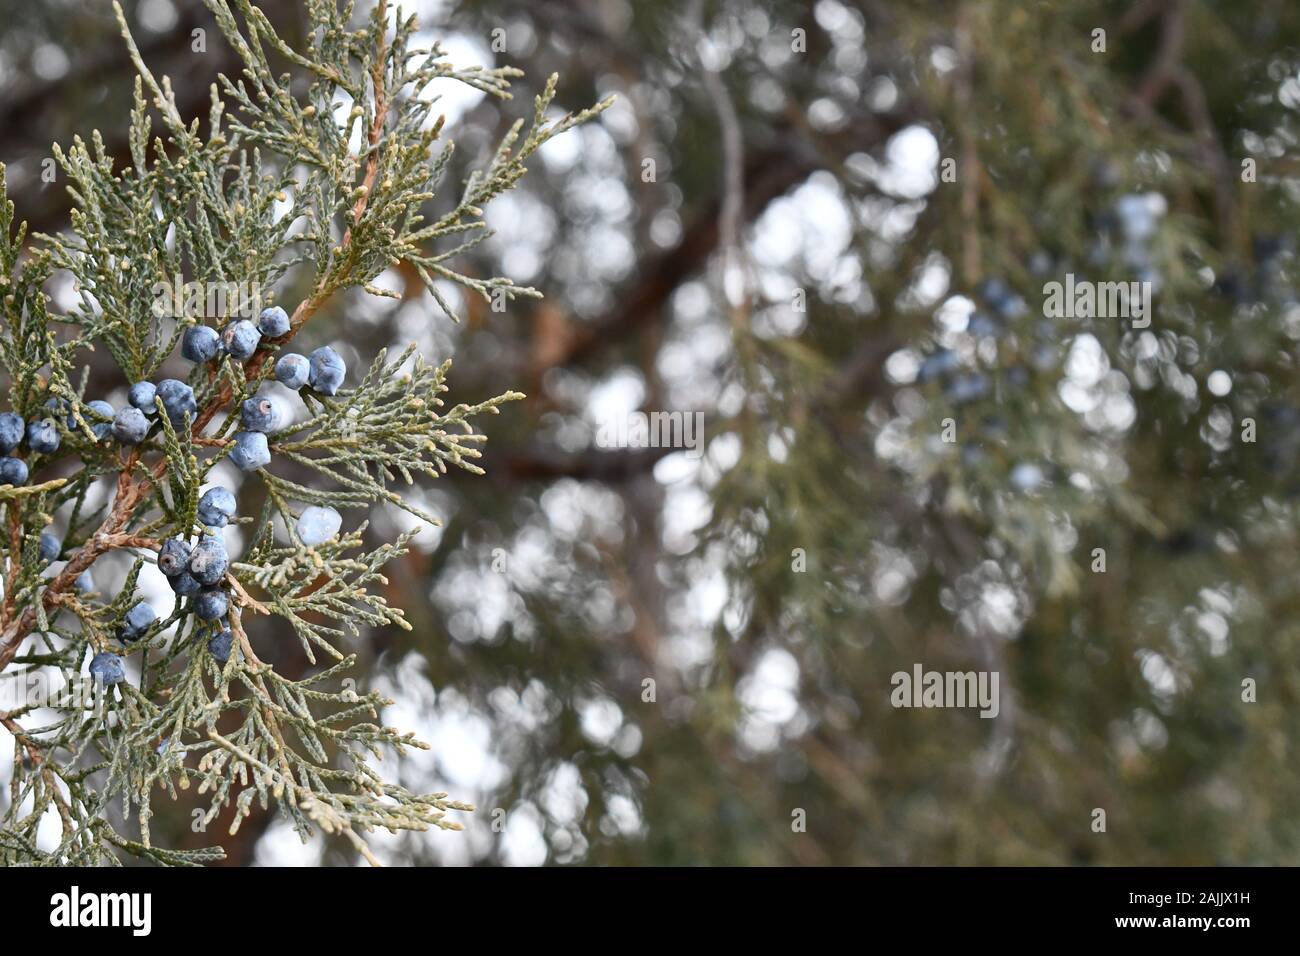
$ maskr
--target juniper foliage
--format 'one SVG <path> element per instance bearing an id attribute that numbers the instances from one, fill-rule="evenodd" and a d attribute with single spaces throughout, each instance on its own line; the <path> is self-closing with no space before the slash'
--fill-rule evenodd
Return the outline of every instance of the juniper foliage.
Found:
<path id="1" fill-rule="evenodd" d="M 446 213 L 425 218 L 442 191 L 451 153 L 429 84 L 450 79 L 505 100 L 517 69 L 453 66 L 439 47 L 417 48 L 415 19 L 379 0 L 367 20 L 348 2 L 307 0 L 313 26 L 304 49 L 291 49 L 249 0 L 204 0 L 244 69 L 212 85 L 206 125 L 182 116 L 167 78 L 154 77 L 116 9 L 136 72 L 129 168 L 116 169 L 99 133 L 55 153 L 76 205 L 68 232 L 29 237 L 0 181 L 0 282 L 4 287 L 0 358 L 9 379 L 9 406 L 29 421 L 51 400 L 61 403 L 59 451 L 29 458 L 31 483 L 0 488 L 4 595 L 0 613 L 0 668 L 8 679 L 65 689 L 0 713 L 0 722 L 17 741 L 8 812 L 0 823 L 0 863 L 33 865 L 113 863 L 122 851 L 164 864 L 199 864 L 222 857 L 220 846 L 180 850 L 154 846 L 149 827 L 156 796 L 194 787 L 207 799 L 205 823 L 233 804 L 233 833 L 254 805 L 277 804 L 305 837 L 316 829 L 349 838 L 372 863 L 362 835 L 371 830 L 459 829 L 450 813 L 473 809 L 441 793 L 417 794 L 385 781 L 372 762 L 426 744 L 377 720 L 385 699 L 342 680 L 355 661 L 342 640 L 371 626 L 410 626 L 382 594 L 384 564 L 405 551 L 414 531 L 377 546 L 366 544 L 364 512 L 375 505 L 395 505 L 430 523 L 436 518 L 403 499 L 401 487 L 457 468 L 480 474 L 481 419 L 521 395 L 510 390 L 478 404 L 443 405 L 448 367 L 413 353 L 378 356 L 358 384 L 333 396 L 303 391 L 308 417 L 271 437 L 272 464 L 249 479 L 265 486 L 265 505 L 245 529 L 249 544 L 228 569 L 234 651 L 222 662 L 207 646 L 224 624 L 198 620 L 182 600 L 137 642 L 119 641 L 120 622 L 136 600 L 136 579 L 167 538 L 196 534 L 198 499 L 214 465 L 229 454 L 240 407 L 271 376 L 276 348 L 292 339 L 326 301 L 349 287 L 391 296 L 373 282 L 387 267 L 404 262 L 420 273 L 444 311 L 453 312 L 434 284 L 446 280 L 489 298 L 540 295 L 503 277 L 480 278 L 457 271 L 456 259 L 488 236 L 483 207 L 515 185 L 538 147 L 607 106 L 551 119 L 554 76 L 534 103 L 531 124 L 515 123 L 485 166 L 471 175 Z M 226 354 L 189 374 L 199 410 L 191 429 L 175 427 L 159 403 L 157 436 L 131 448 L 94 435 L 106 418 L 87 404 L 94 393 L 82 352 L 102 346 L 131 383 L 159 378 L 194 316 L 158 308 L 158 289 L 176 281 L 273 289 L 307 271 L 311 290 L 292 310 L 289 333 L 241 362 Z M 261 661 L 245 627 L 246 615 L 276 616 L 323 668 L 301 680 L 289 680 Z M 359 516 L 324 545 L 303 545 L 294 521 L 306 505 L 330 506 Z M 125 656 L 129 679 L 85 697 L 77 694 L 88 659 L 105 650 Z M 117 550 L 136 556 L 125 581 L 114 593 L 76 588 L 99 558 Z M 40 537 L 58 514 L 65 528 L 57 574 L 39 556 Z M 53 850 L 37 846 L 37 828 L 50 811 L 60 820 L 61 840 Z M 55 276 L 70 277 L 77 302 L 60 309 L 45 290 Z M 284 463 L 314 476 L 306 483 L 276 473 Z"/>

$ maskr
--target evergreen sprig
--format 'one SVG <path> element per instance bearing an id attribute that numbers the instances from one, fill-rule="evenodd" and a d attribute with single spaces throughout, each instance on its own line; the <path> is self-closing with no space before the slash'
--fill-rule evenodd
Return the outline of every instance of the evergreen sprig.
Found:
<path id="1" fill-rule="evenodd" d="M 383 780 L 370 761 L 425 744 L 377 721 L 386 701 L 343 678 L 357 659 L 340 645 L 366 628 L 409 624 L 382 595 L 384 564 L 405 552 L 414 532 L 368 546 L 366 520 L 323 543 L 305 543 L 296 524 L 305 505 L 355 510 L 390 504 L 431 523 L 437 519 L 401 496 L 401 487 L 457 468 L 481 475 L 482 416 L 521 396 L 512 390 L 477 404 L 443 405 L 449 362 L 435 366 L 409 348 L 393 362 L 381 353 L 354 388 L 302 391 L 307 417 L 271 437 L 272 463 L 254 473 L 266 495 L 249 543 L 225 574 L 232 648 L 225 661 L 207 645 L 222 625 L 200 620 L 183 601 L 133 643 L 120 637 L 139 574 L 168 539 L 200 533 L 199 498 L 213 465 L 230 453 L 240 406 L 271 376 L 270 357 L 340 291 L 355 288 L 390 296 L 372 283 L 386 269 L 405 262 L 421 276 L 442 309 L 452 314 L 434 283 L 447 280 L 487 297 L 539 294 L 504 277 L 476 278 L 456 271 L 455 259 L 488 236 L 483 207 L 516 184 L 537 147 L 609 105 L 551 120 L 555 77 L 535 100 L 531 126 L 516 123 L 484 168 L 471 174 L 451 209 L 429 222 L 424 214 L 443 185 L 452 149 L 427 87 L 446 78 L 506 100 L 517 69 L 452 66 L 440 47 L 415 48 L 416 21 L 378 3 L 362 22 L 350 2 L 307 0 L 310 28 L 304 50 L 292 49 L 249 0 L 204 0 L 244 69 L 212 85 L 206 126 L 182 117 L 168 79 L 154 78 L 114 4 L 137 76 L 129 126 L 130 166 L 118 170 L 99 133 L 54 152 L 75 203 L 68 232 L 28 237 L 0 180 L 0 363 L 8 374 L 10 407 L 25 420 L 49 416 L 62 442 L 50 455 L 28 454 L 31 483 L 0 488 L 3 602 L 0 606 L 0 671 L 9 680 L 59 682 L 64 690 L 0 712 L 0 723 L 16 742 L 8 808 L 0 823 L 0 863 L 36 865 L 116 863 L 121 852 L 169 865 L 197 865 L 222 857 L 220 847 L 176 851 L 155 846 L 150 833 L 152 799 L 194 787 L 208 799 L 205 824 L 233 805 L 233 833 L 254 806 L 278 805 L 305 837 L 316 829 L 348 838 L 373 863 L 362 835 L 374 829 L 460 828 L 448 813 L 473 809 L 442 794 L 417 794 Z M 88 404 L 89 373 L 82 352 L 101 346 L 130 383 L 158 376 L 196 316 L 186 303 L 161 293 L 182 278 L 201 287 L 275 288 L 307 272 L 310 290 L 292 311 L 288 332 L 241 361 L 229 352 L 190 373 L 198 414 L 177 426 L 159 396 L 150 438 L 126 447 L 95 433 L 111 420 Z M 324 670 L 293 680 L 260 660 L 244 625 L 248 614 L 278 617 Z M 88 658 L 104 650 L 126 657 L 139 674 L 106 690 L 82 677 Z M 117 594 L 101 593 L 86 575 L 99 558 L 117 550 L 135 557 Z M 49 811 L 61 819 L 61 843 L 51 849 L 38 846 L 37 827 Z M 41 534 L 56 518 L 67 527 L 52 565 L 41 552 Z M 75 301 L 57 309 L 44 289 L 51 280 L 68 283 Z M 277 75 L 272 55 L 292 68 Z"/>

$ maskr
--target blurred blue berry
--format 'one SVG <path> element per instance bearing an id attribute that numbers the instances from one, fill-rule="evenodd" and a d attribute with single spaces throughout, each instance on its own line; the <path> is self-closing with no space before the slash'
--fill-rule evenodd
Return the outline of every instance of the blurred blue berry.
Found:
<path id="1" fill-rule="evenodd" d="M 208 642 L 208 649 L 215 661 L 225 664 L 229 659 L 233 643 L 233 635 L 231 630 L 226 628 L 214 635 Z"/>
<path id="2" fill-rule="evenodd" d="M 141 601 L 130 608 L 126 614 L 118 633 L 119 639 L 129 642 L 137 640 L 141 637 L 157 619 L 157 614 L 154 609 L 149 603 Z"/>
<path id="3" fill-rule="evenodd" d="M 29 474 L 27 465 L 23 460 L 12 457 L 1 457 L 0 462 L 0 485 L 22 486 L 26 484 Z"/>
<path id="4" fill-rule="evenodd" d="M 157 390 L 155 384 L 148 382 L 137 382 L 131 386 L 129 393 L 129 403 L 147 416 L 152 416 L 156 414 L 156 400 Z"/>
<path id="5" fill-rule="evenodd" d="M 284 309 L 278 306 L 273 306 L 262 311 L 258 320 L 257 327 L 261 334 L 269 338 L 278 338 L 288 333 L 290 326 L 290 318 Z"/>
<path id="6" fill-rule="evenodd" d="M 164 542 L 160 549 L 157 561 L 158 568 L 165 576 L 172 577 L 179 575 L 187 569 L 191 551 L 190 545 L 181 538 L 171 538 Z"/>
<path id="7" fill-rule="evenodd" d="M 216 535 L 204 534 L 191 552 L 188 571 L 202 584 L 208 586 L 215 585 L 226 574 L 229 564 L 227 551 L 223 539 Z"/>
<path id="8" fill-rule="evenodd" d="M 0 452 L 7 453 L 17 447 L 22 440 L 25 432 L 25 422 L 20 416 L 13 412 L 6 412 L 0 415 Z"/>
<path id="9" fill-rule="evenodd" d="M 222 340 L 226 350 L 231 356 L 239 360 L 245 360 L 251 357 L 257 349 L 261 336 L 257 328 L 250 320 L 241 319 L 232 322 L 227 326 L 222 336 Z"/>
<path id="10" fill-rule="evenodd" d="M 126 677 L 124 662 L 122 657 L 108 652 L 102 652 L 95 655 L 91 661 L 89 670 L 93 679 L 103 685 L 109 686 L 123 682 Z"/>
<path id="11" fill-rule="evenodd" d="M 346 366 L 340 355 L 332 347 L 324 346 L 312 352 L 309 358 L 310 369 L 309 382 L 313 389 L 326 395 L 335 395 L 342 384 L 346 374 Z"/>
<path id="12" fill-rule="evenodd" d="M 185 427 L 187 415 L 192 421 L 197 415 L 197 405 L 192 388 L 185 383 L 174 379 L 166 379 L 157 385 L 157 394 L 162 402 L 173 428 L 178 430 Z"/>
<path id="13" fill-rule="evenodd" d="M 1023 491 L 1033 490 L 1042 484 L 1046 480 L 1042 470 L 1038 465 L 1031 463 L 1019 463 L 1012 470 L 1010 474 L 1010 483 L 1017 489 Z"/>
<path id="14" fill-rule="evenodd" d="M 194 612 L 200 619 L 210 621 L 219 619 L 227 614 L 229 603 L 228 596 L 225 591 L 213 588 L 201 591 L 194 599 Z"/>
<path id="15" fill-rule="evenodd" d="M 54 453 L 60 446 L 60 436 L 55 422 L 51 417 L 30 423 L 27 427 L 27 444 L 34 451 L 44 454 Z"/>
<path id="16" fill-rule="evenodd" d="M 184 358 L 195 363 L 206 363 L 211 361 L 219 355 L 221 347 L 221 336 L 212 328 L 201 325 L 196 325 L 187 329 L 182 337 L 181 353 Z"/>
<path id="17" fill-rule="evenodd" d="M 278 410 L 273 401 L 265 396 L 255 396 L 244 401 L 241 410 L 241 418 L 244 428 L 249 431 L 267 433 L 276 432 L 279 427 L 279 417 Z"/>
<path id="18" fill-rule="evenodd" d="M 342 518 L 338 511 L 331 507 L 309 506 L 302 513 L 297 522 L 297 533 L 303 544 L 309 546 L 319 545 L 335 537 L 341 529 Z"/>
<path id="19" fill-rule="evenodd" d="M 39 557 L 47 563 L 58 559 L 62 549 L 61 539 L 49 530 L 41 532 L 39 543 Z"/>
<path id="20" fill-rule="evenodd" d="M 234 447 L 230 454 L 231 461 L 243 471 L 254 471 L 270 463 L 271 457 L 265 434 L 258 432 L 242 431 L 236 434 L 234 441 Z"/>
<path id="21" fill-rule="evenodd" d="M 197 515 L 200 522 L 211 527 L 224 527 L 235 514 L 237 509 L 237 504 L 235 496 L 230 490 L 223 487 L 213 487 L 203 494 L 198 504 Z"/>
<path id="22" fill-rule="evenodd" d="M 78 576 L 74 584 L 75 588 L 84 593 L 94 592 L 96 586 L 91 571 L 88 569 Z"/>
<path id="23" fill-rule="evenodd" d="M 275 365 L 275 377 L 280 383 L 293 390 L 298 390 L 307 384 L 310 378 L 310 361 L 305 357 L 296 353 L 286 353 L 279 358 Z"/>
<path id="24" fill-rule="evenodd" d="M 1000 325 L 985 313 L 977 311 L 971 315 L 967 327 L 967 332 L 976 338 L 997 337 L 1001 335 L 1002 329 Z"/>
<path id="25" fill-rule="evenodd" d="M 146 438 L 149 428 L 149 422 L 144 412 L 133 406 L 127 406 L 117 412 L 111 427 L 113 435 L 123 444 L 132 445 L 138 444 Z"/>

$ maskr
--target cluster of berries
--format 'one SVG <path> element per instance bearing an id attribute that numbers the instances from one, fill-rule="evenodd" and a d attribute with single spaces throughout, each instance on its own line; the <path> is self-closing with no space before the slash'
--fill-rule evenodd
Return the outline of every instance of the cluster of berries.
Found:
<path id="1" fill-rule="evenodd" d="M 200 620 L 214 622 L 224 619 L 229 609 L 229 594 L 221 585 L 229 568 L 229 556 L 220 532 L 236 513 L 236 498 L 227 488 L 213 487 L 201 497 L 197 511 L 198 519 L 207 529 L 193 545 L 181 536 L 164 541 L 158 555 L 157 565 L 179 598 L 191 600 L 190 609 Z M 142 600 L 128 610 L 118 631 L 119 639 L 128 643 L 140 640 L 158 619 L 152 606 Z M 92 677 L 106 686 L 125 680 L 125 667 L 122 656 L 102 651 L 93 658 L 90 667 Z M 208 642 L 209 651 L 218 662 L 226 663 L 234 640 L 229 627 L 222 627 Z"/>
<path id="2" fill-rule="evenodd" d="M 195 542 L 177 536 L 163 542 L 156 563 L 179 599 L 190 601 L 190 611 L 205 622 L 223 622 L 230 609 L 230 595 L 222 585 L 231 561 L 220 532 L 237 511 L 234 493 L 225 488 L 211 488 L 199 499 L 198 518 L 205 529 Z M 98 442 L 113 438 L 125 445 L 138 445 L 147 438 L 160 405 L 176 431 L 190 428 L 199 411 L 193 389 L 182 381 L 168 378 L 156 385 L 141 381 L 131 385 L 127 406 L 118 412 L 107 402 L 88 402 L 82 414 Z M 241 361 L 252 357 L 263 338 L 281 338 L 290 332 L 290 318 L 282 307 L 274 306 L 262 311 L 255 325 L 246 319 L 233 320 L 221 334 L 205 325 L 190 326 L 181 338 L 181 354 L 192 363 L 212 362 L 224 354 Z M 0 484 L 27 484 L 27 463 L 9 454 L 24 440 L 34 453 L 50 454 L 59 449 L 60 433 L 55 417 L 28 422 L 7 411 L 0 420 Z M 255 471 L 271 461 L 266 436 L 282 427 L 277 405 L 263 394 L 244 400 L 229 459 L 243 471 Z M 308 355 L 283 354 L 274 368 L 278 382 L 296 391 L 308 387 L 323 395 L 336 395 L 348 371 L 339 353 L 326 345 Z M 330 507 L 310 506 L 298 518 L 298 536 L 305 546 L 322 545 L 342 529 L 342 515 Z M 141 639 L 157 621 L 157 612 L 144 600 L 128 609 L 116 636 L 127 644 Z M 126 680 L 126 665 L 119 653 L 101 652 L 91 659 L 90 676 L 105 686 Z M 217 662 L 229 661 L 234 639 L 229 627 L 221 626 L 208 641 L 208 651 Z M 45 563 L 55 561 L 62 553 L 62 541 L 47 530 L 40 535 L 39 555 Z M 78 424 L 60 399 L 52 398 L 45 404 L 52 416 L 66 415 L 69 432 Z M 76 579 L 79 590 L 95 591 L 89 570 Z"/>
<path id="3" fill-rule="evenodd" d="M 226 488 L 215 487 L 202 494 L 196 516 L 206 529 L 193 543 L 185 537 L 168 538 L 160 548 L 156 564 L 180 599 L 188 599 L 192 613 L 205 622 L 224 622 L 231 602 L 223 583 L 231 562 L 220 532 L 236 514 L 236 496 Z M 183 381 L 169 378 L 157 384 L 139 381 L 130 387 L 127 406 L 119 411 L 103 400 L 87 403 L 82 414 L 97 441 L 111 437 L 128 446 L 146 441 L 160 405 L 175 430 L 188 429 L 199 412 L 193 389 Z M 277 306 L 263 310 L 256 323 L 240 318 L 229 323 L 222 334 L 206 326 L 192 326 L 182 335 L 181 356 L 197 364 L 218 359 L 223 353 L 242 361 L 253 357 L 263 338 L 276 339 L 288 334 L 292 325 L 285 310 Z M 27 423 L 16 413 L 0 413 L 0 484 L 21 485 L 28 481 L 28 465 L 10 454 L 25 440 L 30 451 L 49 455 L 60 447 L 60 432 L 54 416 Z M 260 394 L 244 401 L 240 410 L 241 430 L 236 433 L 230 459 L 240 470 L 253 471 L 271 462 L 267 436 L 282 428 L 278 407 L 270 398 Z M 323 395 L 335 396 L 345 380 L 346 366 L 339 354 L 329 346 L 317 349 L 308 357 L 291 353 L 281 355 L 274 368 L 276 380 L 295 391 L 307 387 Z M 303 511 L 296 526 L 299 538 L 307 547 L 322 544 L 340 533 L 342 516 L 332 507 L 309 506 Z M 150 603 L 139 601 L 128 610 L 118 631 L 120 641 L 140 641 L 159 619 Z M 127 678 L 123 657 L 106 651 L 95 654 L 89 667 L 93 678 L 106 686 L 119 683 Z M 225 664 L 231 652 L 233 636 L 229 626 L 220 625 L 207 644 L 214 659 Z M 46 530 L 40 537 L 39 554 L 45 563 L 57 560 L 64 549 L 58 537 Z M 63 401 L 52 398 L 45 404 L 52 416 L 66 415 L 68 430 L 78 427 Z M 94 589 L 89 569 L 75 583 L 83 592 Z"/>
<path id="4" fill-rule="evenodd" d="M 237 504 L 233 493 L 223 487 L 214 487 L 205 492 L 198 505 L 197 518 L 207 529 L 194 544 L 181 537 L 167 539 L 160 549 L 156 564 L 179 598 L 191 600 L 191 611 L 204 622 L 218 622 L 225 618 L 229 609 L 229 593 L 221 586 L 231 563 L 220 532 L 236 514 Z M 340 532 L 342 516 L 332 507 L 308 506 L 302 513 L 297 524 L 298 536 L 305 545 L 314 546 L 329 540 Z M 158 619 L 152 605 L 138 601 L 125 615 L 117 636 L 124 642 L 133 642 L 144 636 Z M 95 654 L 90 666 L 91 676 L 104 685 L 121 683 L 126 675 L 123 657 L 109 652 Z M 208 640 L 208 649 L 215 660 L 223 664 L 229 660 L 234 636 L 229 626 L 223 626 Z M 56 559 L 61 549 L 56 537 L 46 531 L 41 540 L 41 554 L 48 560 Z"/>
<path id="5" fill-rule="evenodd" d="M 193 388 L 181 380 L 167 379 L 158 383 L 136 382 L 130 387 L 127 406 L 118 411 L 102 399 L 88 402 L 82 413 L 97 441 L 111 437 L 125 445 L 138 445 L 147 439 L 160 402 L 174 430 L 186 429 L 199 413 Z M 242 361 L 252 357 L 264 337 L 272 340 L 288 334 L 291 324 L 288 314 L 279 305 L 263 310 L 256 324 L 244 318 L 230 322 L 222 334 L 207 326 L 192 326 L 182 336 L 181 355 L 196 363 L 212 361 L 224 353 Z M 34 453 L 51 454 L 60 448 L 60 432 L 54 415 L 65 415 L 68 431 L 78 426 L 63 401 L 52 397 L 45 406 L 52 414 L 28 423 L 12 411 L 0 414 L 0 485 L 26 485 L 30 473 L 26 461 L 12 454 L 23 441 Z M 346 377 L 346 364 L 334 349 L 327 346 L 316 349 L 308 358 L 292 352 L 281 356 L 275 366 L 276 379 L 296 391 L 308 386 L 320 394 L 334 396 Z M 254 471 L 270 463 L 270 450 L 266 436 L 281 427 L 274 404 L 263 395 L 246 400 L 241 411 L 242 430 L 236 434 L 230 460 L 243 471 Z"/>
<path id="6" fill-rule="evenodd" d="M 263 338 L 279 338 L 290 332 L 290 318 L 283 308 L 276 306 L 263 310 L 256 324 L 246 320 L 237 320 L 230 323 L 220 336 L 212 327 L 192 326 L 183 337 L 181 349 L 184 357 L 197 363 L 215 360 L 223 352 L 241 360 L 251 357 Z M 255 396 L 244 402 L 241 411 L 242 429 L 235 434 L 230 460 L 243 471 L 253 471 L 268 465 L 271 459 L 267 436 L 281 427 L 276 407 L 266 396 Z M 275 377 L 283 384 L 295 390 L 308 386 L 322 394 L 334 396 L 343 383 L 346 373 L 346 364 L 334 349 L 326 346 L 315 350 L 309 358 L 292 352 L 281 355 L 275 366 Z"/>

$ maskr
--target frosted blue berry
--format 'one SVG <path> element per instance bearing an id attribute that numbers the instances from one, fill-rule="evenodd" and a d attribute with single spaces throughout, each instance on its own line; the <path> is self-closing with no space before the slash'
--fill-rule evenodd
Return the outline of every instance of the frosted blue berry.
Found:
<path id="1" fill-rule="evenodd" d="M 113 407 L 107 401 L 95 400 L 88 403 L 87 407 L 101 416 L 108 421 L 96 422 L 88 421 L 95 438 L 101 441 L 108 437 L 111 430 L 115 413 Z M 83 418 L 90 418 L 83 415 Z"/>
<path id="2" fill-rule="evenodd" d="M 269 338 L 278 338 L 288 333 L 290 326 L 290 318 L 284 309 L 278 306 L 273 306 L 262 311 L 258 320 L 257 327 L 261 334 Z"/>
<path id="3" fill-rule="evenodd" d="M 195 363 L 206 363 L 211 361 L 219 355 L 221 347 L 221 338 L 215 329 L 201 325 L 196 325 L 189 328 L 184 332 L 181 345 L 181 353 L 184 358 Z"/>
<path id="4" fill-rule="evenodd" d="M 123 658 L 115 654 L 102 652 L 95 655 L 91 661 L 89 670 L 93 679 L 103 685 L 109 686 L 123 682 L 126 678 L 126 673 Z"/>
<path id="5" fill-rule="evenodd" d="M 208 641 L 208 651 L 216 661 L 223 664 L 229 660 L 233 642 L 233 634 L 229 628 L 221 630 Z"/>
<path id="6" fill-rule="evenodd" d="M 204 534 L 194 547 L 190 555 L 189 572 L 202 584 L 208 586 L 214 585 L 225 575 L 229 565 L 228 555 L 223 541 L 218 535 Z"/>
<path id="7" fill-rule="evenodd" d="M 156 398 L 157 390 L 155 384 L 148 382 L 137 382 L 131 386 L 129 393 L 129 404 L 148 416 L 153 416 L 156 412 Z"/>
<path id="8" fill-rule="evenodd" d="M 271 457 L 265 434 L 258 432 L 242 431 L 236 434 L 234 441 L 234 447 L 230 454 L 231 461 L 243 471 L 254 471 L 270 463 Z"/>
<path id="9" fill-rule="evenodd" d="M 185 383 L 174 379 L 166 379 L 157 385 L 157 394 L 162 402 L 173 428 L 178 429 L 185 427 L 187 415 L 192 420 L 197 414 L 197 405 L 192 388 Z"/>
<path id="10" fill-rule="evenodd" d="M 309 358 L 310 369 L 309 382 L 313 389 L 326 395 L 335 395 L 342 384 L 346 373 L 346 365 L 341 357 L 332 347 L 324 346 L 312 352 Z"/>
<path id="11" fill-rule="evenodd" d="M 114 437 L 123 444 L 134 445 L 144 441 L 150 426 L 144 412 L 133 406 L 127 406 L 117 412 L 111 427 Z"/>
<path id="12" fill-rule="evenodd" d="M 342 518 L 338 511 L 331 507 L 309 506 L 302 512 L 297 524 L 297 533 L 303 544 L 309 546 L 319 545 L 335 537 L 341 529 Z"/>
<path id="13" fill-rule="evenodd" d="M 76 580 L 74 586 L 80 591 L 84 593 L 94 592 L 95 588 L 95 583 L 91 571 L 88 569 L 81 574 Z"/>
<path id="14" fill-rule="evenodd" d="M 220 619 L 227 613 L 229 604 L 228 596 L 225 591 L 213 588 L 201 591 L 194 599 L 194 612 L 200 619 L 210 621 Z"/>
<path id="15" fill-rule="evenodd" d="M 1019 463 L 1012 470 L 1010 474 L 1010 483 L 1019 490 L 1026 491 L 1034 490 L 1046 481 L 1043 471 L 1037 464 L 1029 463 Z"/>
<path id="16" fill-rule="evenodd" d="M 197 515 L 200 522 L 211 527 L 224 527 L 232 516 L 236 515 L 237 505 L 235 495 L 228 489 L 221 487 L 213 487 L 203 494 L 198 504 Z"/>
<path id="17" fill-rule="evenodd" d="M 33 451 L 44 454 L 54 453 L 60 446 L 60 437 L 56 423 L 53 418 L 46 418 L 30 423 L 27 427 L 27 444 Z"/>
<path id="18" fill-rule="evenodd" d="M 278 430 L 280 425 L 278 410 L 273 401 L 265 396 L 255 396 L 242 402 L 241 415 L 241 421 L 246 430 L 254 432 L 270 433 Z"/>
<path id="19" fill-rule="evenodd" d="M 28 467 L 23 460 L 12 457 L 1 457 L 0 462 L 0 485 L 20 486 L 25 485 L 28 479 Z"/>
<path id="20" fill-rule="evenodd" d="M 242 319 L 230 323 L 223 332 L 222 340 L 226 350 L 232 357 L 241 360 L 245 360 L 251 357 L 257 349 L 261 336 L 257 328 L 251 321 Z"/>
<path id="21" fill-rule="evenodd" d="M 21 417 L 13 412 L 6 412 L 0 415 L 0 452 L 8 453 L 18 446 L 22 440 L 25 432 L 25 423 Z"/>
<path id="22" fill-rule="evenodd" d="M 142 601 L 131 607 L 126 614 L 118 632 L 119 639 L 130 642 L 141 638 L 158 617 L 154 609 L 149 603 Z"/>
<path id="23" fill-rule="evenodd" d="M 191 553 L 191 546 L 181 538 L 171 538 L 164 542 L 160 549 L 157 561 L 158 568 L 165 575 L 173 578 L 179 575 L 187 569 Z"/>
<path id="24" fill-rule="evenodd" d="M 305 357 L 296 353 L 286 353 L 279 358 L 275 365 L 275 377 L 280 383 L 293 390 L 298 390 L 307 384 L 310 378 L 310 361 Z"/>
<path id="25" fill-rule="evenodd" d="M 56 560 L 60 555 L 62 548 L 60 539 L 50 531 L 46 530 L 41 533 L 39 541 L 39 556 L 43 561 L 48 562 Z"/>
<path id="26" fill-rule="evenodd" d="M 169 578 L 169 582 L 174 592 L 180 597 L 190 597 L 202 591 L 202 586 L 186 568 L 176 575 Z"/>

